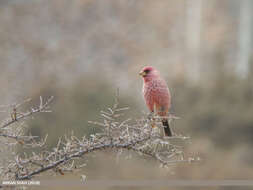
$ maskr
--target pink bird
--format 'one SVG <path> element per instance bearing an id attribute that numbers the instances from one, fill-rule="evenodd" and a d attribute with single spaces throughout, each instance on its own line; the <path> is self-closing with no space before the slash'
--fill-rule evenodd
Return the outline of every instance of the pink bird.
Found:
<path id="1" fill-rule="evenodd" d="M 163 117 L 168 115 L 168 112 L 171 106 L 171 96 L 169 90 L 165 81 L 160 75 L 159 71 L 154 68 L 150 66 L 147 66 L 143 68 L 139 74 L 143 77 L 143 82 L 144 80 L 143 87 L 143 94 L 146 104 L 148 108 L 153 114 L 154 110 L 158 115 Z M 169 136 L 173 136 L 171 130 L 169 126 L 169 123 L 167 118 L 162 118 L 162 123 L 164 127 L 165 135 Z"/>

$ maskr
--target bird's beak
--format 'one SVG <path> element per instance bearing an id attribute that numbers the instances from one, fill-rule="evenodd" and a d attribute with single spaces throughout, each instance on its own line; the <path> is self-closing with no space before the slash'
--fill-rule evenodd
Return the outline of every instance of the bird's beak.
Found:
<path id="1" fill-rule="evenodd" d="M 142 71 L 143 72 L 139 72 L 139 75 L 143 77 L 146 75 L 146 72 Z"/>

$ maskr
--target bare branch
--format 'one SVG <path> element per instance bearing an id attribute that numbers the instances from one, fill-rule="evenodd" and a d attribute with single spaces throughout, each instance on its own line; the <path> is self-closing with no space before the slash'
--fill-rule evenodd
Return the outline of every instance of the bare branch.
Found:
<path id="1" fill-rule="evenodd" d="M 65 157 L 53 163 L 46 166 L 40 165 L 39 165 L 41 168 L 34 171 L 28 174 L 21 176 L 17 176 L 16 179 L 19 180 L 31 179 L 32 177 L 33 176 L 41 173 L 51 169 L 55 168 L 61 164 L 65 163 L 74 158 L 81 157 L 88 153 L 95 152 L 93 151 L 103 150 L 107 148 L 125 148 L 130 149 L 128 148 L 144 141 L 148 139 L 148 138 L 145 139 L 140 139 L 133 142 L 126 143 L 108 143 L 100 144 L 96 145 L 96 144 L 91 147 L 88 148 L 77 152 L 69 155 L 65 155 Z M 37 165 L 36 163 L 35 165 Z"/>
<path id="2" fill-rule="evenodd" d="M 6 167 L 0 167 L 0 173 L 7 179 L 28 180 L 37 175 L 47 172 L 53 172 L 64 175 L 64 172 L 69 172 L 74 171 L 83 167 L 83 164 L 79 165 L 75 165 L 75 159 L 81 159 L 89 154 L 99 150 L 110 149 L 116 150 L 120 154 L 124 148 L 125 149 L 133 151 L 141 155 L 150 157 L 158 161 L 163 166 L 178 163 L 182 163 L 194 161 L 194 158 L 186 159 L 183 152 L 183 148 L 172 141 L 176 139 L 182 141 L 182 142 L 190 138 L 180 135 L 169 137 L 164 137 L 160 131 L 160 127 L 162 129 L 161 120 L 162 119 L 155 115 L 147 118 L 146 117 L 134 121 L 131 119 L 122 120 L 121 117 L 128 108 L 119 108 L 119 102 L 117 97 L 113 106 L 105 111 L 101 111 L 100 114 L 104 121 L 95 122 L 91 121 L 89 123 L 99 126 L 101 129 L 101 133 L 92 134 L 87 139 L 86 135 L 79 139 L 73 134 L 60 138 L 55 147 L 48 151 L 45 146 L 46 138 L 40 142 L 36 141 L 36 137 L 32 136 L 26 136 L 0 133 L 0 136 L 23 142 L 25 146 L 36 147 L 43 147 L 40 151 L 33 152 L 29 154 L 24 152 L 22 155 L 18 155 L 14 154 L 14 159 L 6 161 Z M 41 96 L 38 108 L 24 114 L 4 124 L 0 130 L 19 120 L 35 113 L 47 111 L 49 102 L 50 104 L 52 97 L 45 102 L 44 103 Z M 152 128 L 153 124 L 158 127 L 154 129 Z M 172 119 L 178 118 L 174 115 Z"/>
<path id="3" fill-rule="evenodd" d="M 31 110 L 26 112 L 26 113 L 18 115 L 17 117 L 17 115 L 13 117 L 10 118 L 12 119 L 9 119 L 5 122 L 4 122 L 0 128 L 0 130 L 5 128 L 18 121 L 22 119 L 24 119 L 32 115 L 33 114 L 41 112 L 51 112 L 48 109 L 49 104 L 51 103 L 54 97 L 52 96 L 44 102 L 42 101 L 42 97 L 40 97 L 40 104 L 38 108 L 31 108 Z M 12 114 L 16 115 L 16 111 L 17 107 L 15 105 L 14 110 Z M 18 106 L 20 106 L 19 103 Z"/>

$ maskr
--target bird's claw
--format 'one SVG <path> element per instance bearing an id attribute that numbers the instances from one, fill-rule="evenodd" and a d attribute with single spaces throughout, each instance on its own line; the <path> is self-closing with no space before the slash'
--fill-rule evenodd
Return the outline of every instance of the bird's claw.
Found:
<path id="1" fill-rule="evenodd" d="M 149 113 L 147 118 L 149 119 L 147 120 L 152 120 L 153 118 L 154 112 L 151 112 Z"/>

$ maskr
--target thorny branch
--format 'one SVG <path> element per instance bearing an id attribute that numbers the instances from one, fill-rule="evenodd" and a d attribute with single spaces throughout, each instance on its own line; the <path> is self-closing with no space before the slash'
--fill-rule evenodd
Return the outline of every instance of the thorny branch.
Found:
<path id="1" fill-rule="evenodd" d="M 64 175 L 65 172 L 78 170 L 85 165 L 78 163 L 74 160 L 83 158 L 88 154 L 98 150 L 109 149 L 113 149 L 117 150 L 119 155 L 123 149 L 125 149 L 136 152 L 142 155 L 150 157 L 158 161 L 164 166 L 177 163 L 194 161 L 193 158 L 185 159 L 183 151 L 183 146 L 177 145 L 172 141 L 176 139 L 183 142 L 190 137 L 180 135 L 176 135 L 172 137 L 165 137 L 160 131 L 161 126 L 160 121 L 162 119 L 154 115 L 150 117 L 145 116 L 141 119 L 134 121 L 127 119 L 123 120 L 121 119 L 128 107 L 119 108 L 118 98 L 116 98 L 115 103 L 112 107 L 100 113 L 103 119 L 103 122 L 91 121 L 89 123 L 100 126 L 102 132 L 91 135 L 89 137 L 83 136 L 82 138 L 78 138 L 72 134 L 59 139 L 58 144 L 52 149 L 47 148 L 45 143 L 46 138 L 40 143 L 36 143 L 34 136 L 20 136 L 5 134 L 1 131 L 10 125 L 35 113 L 42 112 L 49 112 L 48 108 L 53 98 L 52 97 L 45 101 L 44 103 L 41 97 L 39 107 L 27 112 L 23 114 L 17 115 L 15 119 L 10 119 L 0 127 L 0 136 L 16 140 L 23 139 L 29 139 L 33 141 L 30 145 L 35 145 L 31 147 L 41 147 L 40 151 L 29 153 L 25 152 L 21 155 L 14 154 L 14 159 L 6 160 L 3 167 L 0 166 L 0 177 L 5 179 L 28 180 L 37 175 L 47 171 L 57 173 Z M 174 117 L 167 117 L 171 120 L 177 118 L 173 116 Z M 29 142 L 23 140 L 23 144 L 27 144 Z M 157 126 L 156 128 L 152 128 L 151 126 Z"/>
<path id="2" fill-rule="evenodd" d="M 38 107 L 36 108 L 31 108 L 31 110 L 24 113 L 19 113 L 18 114 L 17 109 L 20 105 L 21 104 L 15 105 L 14 103 L 13 108 L 11 115 L 11 118 L 6 121 L 4 121 L 0 127 L 0 131 L 1 130 L 5 128 L 22 119 L 24 119 L 32 115 L 33 114 L 41 112 L 51 112 L 48 109 L 49 104 L 51 103 L 54 97 L 52 96 L 46 101 L 44 103 L 42 97 L 40 97 L 40 103 Z"/>
<path id="3" fill-rule="evenodd" d="M 37 141 L 34 139 L 38 138 L 38 136 L 26 135 L 24 135 L 26 126 L 24 122 L 24 120 L 30 117 L 35 114 L 45 112 L 52 112 L 48 109 L 50 109 L 49 105 L 52 101 L 53 99 L 53 95 L 46 100 L 43 100 L 41 96 L 39 105 L 35 107 L 31 107 L 29 111 L 21 112 L 18 108 L 25 103 L 31 100 L 32 99 L 25 100 L 23 103 L 19 104 L 15 104 L 4 106 L 0 106 L 2 108 L 11 109 L 9 112 L 10 112 L 9 117 L 0 124 L 0 144 L 4 144 L 4 145 L 9 147 L 18 144 L 20 144 L 26 147 L 30 146 L 32 147 L 41 146 L 45 143 L 46 139 L 46 138 L 41 141 Z M 9 111 L 2 111 L 1 109 L 1 112 L 7 112 Z M 12 141 L 10 140 L 14 140 L 14 142 Z"/>

